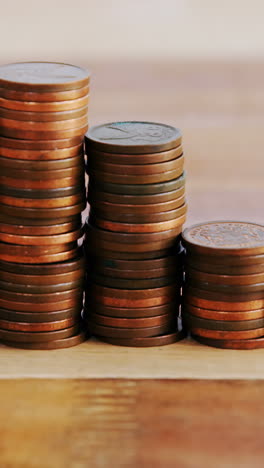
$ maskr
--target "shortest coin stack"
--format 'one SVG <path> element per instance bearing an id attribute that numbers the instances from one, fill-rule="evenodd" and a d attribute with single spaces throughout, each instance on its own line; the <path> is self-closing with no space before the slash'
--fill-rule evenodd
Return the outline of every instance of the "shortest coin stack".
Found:
<path id="1" fill-rule="evenodd" d="M 264 226 L 245 222 L 226 222 L 222 221 L 196 225 L 187 229 L 183 233 L 183 243 L 186 250 L 185 265 L 185 279 L 183 317 L 185 326 L 196 340 L 207 345 L 221 348 L 242 349 L 264 348 Z"/>

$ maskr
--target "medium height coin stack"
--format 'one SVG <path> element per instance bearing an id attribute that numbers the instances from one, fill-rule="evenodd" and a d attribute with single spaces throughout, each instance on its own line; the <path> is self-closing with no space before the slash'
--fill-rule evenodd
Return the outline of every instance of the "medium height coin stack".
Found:
<path id="1" fill-rule="evenodd" d="M 184 161 L 181 143 L 182 138 L 180 130 L 166 125 L 146 122 L 117 122 L 92 128 L 86 136 L 87 171 L 89 176 L 88 199 L 90 206 L 90 213 L 87 225 L 84 245 L 87 256 L 86 296 L 84 318 L 91 332 L 99 338 L 113 344 L 128 346 L 155 346 L 174 342 L 183 337 L 177 326 L 182 280 L 182 273 L 180 249 L 180 235 L 186 215 Z"/>
<path id="2" fill-rule="evenodd" d="M 64 64 L 35 62 L 11 64 L 0 67 L 0 113 L 1 219 L 0 238 L 1 279 L 0 340 L 5 343 L 17 347 L 44 349 L 72 346 L 85 338 L 80 329 L 83 290 L 84 264 L 81 247 L 77 244 L 83 233 L 81 214 L 86 205 L 84 170 L 83 138 L 88 126 L 89 73 L 81 68 Z"/>
<path id="3" fill-rule="evenodd" d="M 214 222 L 197 225 L 187 229 L 183 233 L 183 242 L 186 249 L 186 257 L 185 266 L 186 276 L 183 317 L 186 326 L 197 341 L 212 346 L 222 348 L 245 349 L 264 348 L 264 226 L 245 222 L 228 222 Z"/>

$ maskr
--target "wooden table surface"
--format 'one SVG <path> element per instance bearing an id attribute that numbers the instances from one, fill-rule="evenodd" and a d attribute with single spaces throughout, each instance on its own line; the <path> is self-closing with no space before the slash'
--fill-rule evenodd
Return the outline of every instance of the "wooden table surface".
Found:
<path id="1" fill-rule="evenodd" d="M 92 340 L 72 349 L 55 351 L 23 351 L 0 346 L 0 371 L 1 409 L 0 468 L 117 468 L 121 467 L 166 468 L 247 468 L 264 467 L 264 413 L 263 409 L 264 375 L 264 350 L 236 351 L 220 350 L 202 346 L 189 340 L 165 347 L 149 349 L 139 349 L 115 347 Z M 225 219 L 242 220 L 264 223 L 264 160 L 262 152 L 264 145 L 264 64 L 253 63 L 169 63 L 157 64 L 129 63 L 93 64 L 94 77 L 90 113 L 90 124 L 125 119 L 158 121 L 178 126 L 183 130 L 188 182 L 187 186 L 189 205 L 188 225 L 200 221 Z"/>

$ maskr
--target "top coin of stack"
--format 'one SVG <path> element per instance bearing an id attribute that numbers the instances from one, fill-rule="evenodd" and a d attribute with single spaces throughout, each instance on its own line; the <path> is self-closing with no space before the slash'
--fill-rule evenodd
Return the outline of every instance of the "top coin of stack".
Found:
<path id="1" fill-rule="evenodd" d="M 196 339 L 209 345 L 226 348 L 250 349 L 264 346 L 264 226 L 245 222 L 228 222 L 213 222 L 201 224 L 186 229 L 183 233 L 183 243 L 186 249 L 186 259 L 185 264 L 186 278 L 184 298 L 184 319 L 187 326 Z"/>
<path id="2" fill-rule="evenodd" d="M 162 124 L 147 122 L 118 122 L 94 127 L 87 133 L 86 144 L 88 162 L 87 169 L 89 176 L 88 199 L 91 210 L 86 232 L 85 249 L 89 256 L 88 265 L 88 277 L 86 295 L 86 316 L 91 329 L 95 334 L 112 343 L 131 346 L 148 346 L 165 344 L 179 339 L 176 326 L 181 283 L 181 260 L 179 254 L 179 237 L 186 215 L 184 161 L 183 152 L 181 144 L 182 136 L 178 129 Z"/>
<path id="3" fill-rule="evenodd" d="M 88 127 L 89 73 L 81 68 L 66 64 L 33 62 L 4 65 L 0 67 L 0 200 L 1 206 L 0 225 L 1 292 L 0 337 L 4 342 L 18 346 L 36 348 L 67 347 L 79 342 L 84 338 L 79 333 L 79 324 L 81 316 L 83 288 L 83 267 L 82 252 L 78 247 L 78 241 L 83 235 L 81 213 L 86 207 L 83 137 Z M 79 272 L 63 276 L 57 276 L 60 272 L 75 270 L 75 265 Z"/>

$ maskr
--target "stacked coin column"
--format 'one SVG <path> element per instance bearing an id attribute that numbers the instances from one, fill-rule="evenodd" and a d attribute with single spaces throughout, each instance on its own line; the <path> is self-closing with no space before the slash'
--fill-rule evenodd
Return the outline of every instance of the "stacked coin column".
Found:
<path id="1" fill-rule="evenodd" d="M 186 279 L 184 299 L 184 323 L 196 340 L 208 345 L 222 348 L 245 349 L 251 349 L 264 347 L 264 226 L 243 222 L 211 222 L 186 229 L 183 234 L 183 240 L 186 251 Z"/>
<path id="2" fill-rule="evenodd" d="M 75 66 L 52 63 L 18 63 L 0 67 L 0 134 L 1 198 L 0 257 L 1 263 L 0 338 L 3 343 L 18 347 L 44 349 L 72 346 L 83 340 L 84 336 L 80 331 L 80 325 L 83 295 L 84 263 L 82 249 L 77 243 L 83 234 L 81 212 L 86 208 L 83 138 L 88 126 L 89 73 Z"/>
<path id="3" fill-rule="evenodd" d="M 184 161 L 180 131 L 169 126 L 144 122 L 119 122 L 92 128 L 87 135 L 86 144 L 88 161 L 87 170 L 89 175 L 88 198 L 90 205 L 90 214 L 86 229 L 85 248 L 88 260 L 88 272 L 86 286 L 85 319 L 92 333 L 103 340 L 114 344 L 128 346 L 150 346 L 166 344 L 179 340 L 183 335 L 177 329 L 182 272 L 179 251 L 180 234 L 186 217 Z"/>

